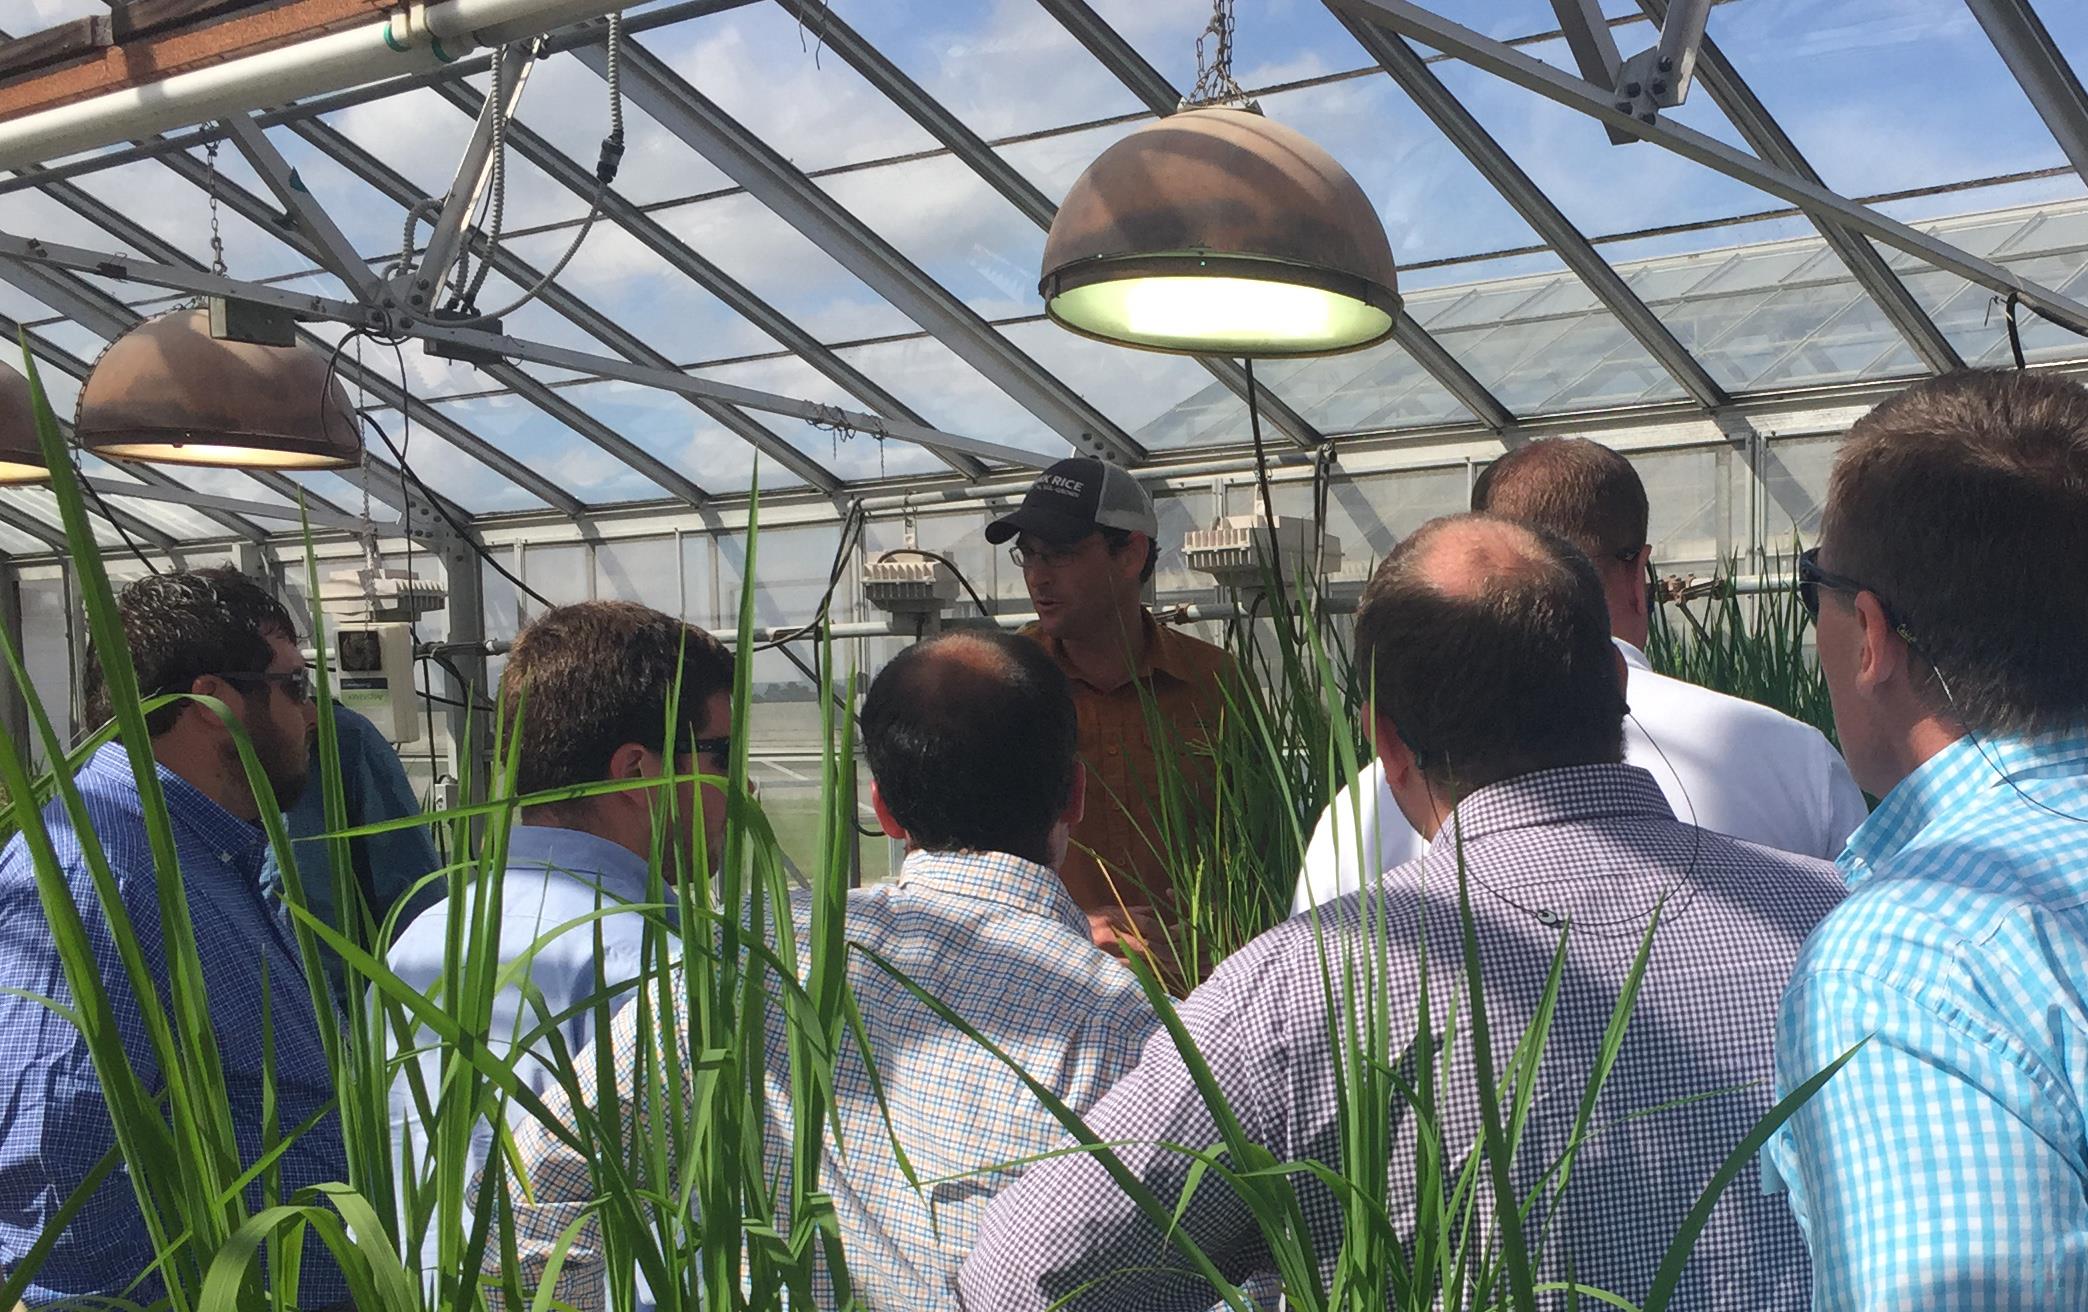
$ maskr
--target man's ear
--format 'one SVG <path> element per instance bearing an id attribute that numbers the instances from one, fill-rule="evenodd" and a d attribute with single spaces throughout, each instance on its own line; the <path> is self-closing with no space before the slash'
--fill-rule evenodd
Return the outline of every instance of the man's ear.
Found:
<path id="1" fill-rule="evenodd" d="M 1908 679 L 1911 649 L 1905 637 L 1889 619 L 1880 599 L 1868 591 L 1857 591 L 1852 598 L 1852 608 L 1858 623 L 1861 643 L 1857 671 L 1858 686 L 1867 691 L 1879 690 L 1897 680 Z"/>
<path id="2" fill-rule="evenodd" d="M 1373 750 L 1383 767 L 1389 784 L 1404 786 L 1417 771 L 1417 761 L 1414 753 L 1401 737 L 1391 718 L 1377 714 L 1374 706 L 1365 706 L 1366 723 L 1369 728 Z"/>
<path id="3" fill-rule="evenodd" d="M 871 788 L 871 802 L 873 810 L 882 831 L 887 837 L 905 843 L 908 839 L 908 833 L 892 813 L 882 795 L 880 787 L 873 777 Z"/>
<path id="4" fill-rule="evenodd" d="M 619 781 L 656 776 L 664 771 L 664 763 L 656 753 L 638 743 L 628 742 L 616 748 L 609 759 L 606 778 L 613 781 Z"/>
<path id="5" fill-rule="evenodd" d="M 1077 827 L 1084 817 L 1087 775 L 1084 764 L 1077 760 L 1066 806 L 1062 809 L 1059 819 L 1070 828 Z"/>

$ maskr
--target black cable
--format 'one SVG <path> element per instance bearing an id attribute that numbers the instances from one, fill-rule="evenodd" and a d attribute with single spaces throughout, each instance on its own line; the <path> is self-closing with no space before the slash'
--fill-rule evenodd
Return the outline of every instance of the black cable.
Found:
<path id="1" fill-rule="evenodd" d="M 103 499 L 101 494 L 88 479 L 84 471 L 76 467 L 77 484 L 85 490 L 117 533 L 132 555 L 152 574 L 157 575 L 163 572 L 145 554 L 120 520 Z"/>
<path id="2" fill-rule="evenodd" d="M 900 555 L 910 555 L 925 558 L 942 564 L 949 568 L 965 592 L 984 615 L 992 618 L 997 612 L 977 591 L 953 559 L 943 554 L 914 547 L 902 547 L 888 550 L 877 558 L 881 561 Z"/>
<path id="3" fill-rule="evenodd" d="M 520 591 L 547 609 L 555 605 L 505 567 L 477 541 L 470 531 L 449 512 L 437 495 L 411 467 L 405 464 L 398 448 L 374 418 L 364 412 L 359 415 L 378 435 L 400 464 L 401 471 L 421 492 L 431 506 L 481 560 Z"/>
<path id="4" fill-rule="evenodd" d="M 2012 291 L 2006 296 L 2005 307 L 2005 323 L 2008 341 L 2016 369 L 2020 371 L 2028 368 L 2022 344 L 2016 311 L 2019 298 L 2017 293 Z"/>
<path id="5" fill-rule="evenodd" d="M 779 650 L 785 644 L 807 636 L 819 628 L 827 619 L 833 595 L 846 571 L 847 560 L 863 530 L 867 517 L 860 503 L 850 505 L 841 527 L 841 533 L 825 589 L 810 620 L 798 627 L 754 645 L 750 651 Z"/>
<path id="6" fill-rule="evenodd" d="M 403 479 L 410 466 L 407 459 L 412 435 L 410 412 L 411 396 L 411 378 L 405 362 L 401 342 L 396 338 L 391 342 L 399 372 L 401 424 L 399 459 Z M 434 776 L 435 728 L 432 687 L 422 688 L 424 724 L 430 759 L 431 782 Z M 415 607 L 408 601 L 408 634 L 414 650 L 419 650 L 421 644 Z M 413 575 L 414 536 L 410 531 L 405 534 L 406 571 L 409 576 Z M 470 695 L 470 685 L 460 677 L 457 684 L 466 697 Z M 425 667 L 420 671 L 425 679 Z M 402 501 L 406 499 L 402 490 Z"/>

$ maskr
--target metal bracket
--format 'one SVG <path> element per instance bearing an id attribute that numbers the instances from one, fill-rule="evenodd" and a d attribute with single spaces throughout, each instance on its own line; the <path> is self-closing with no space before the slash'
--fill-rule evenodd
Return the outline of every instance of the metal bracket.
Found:
<path id="1" fill-rule="evenodd" d="M 1660 109 L 1678 106 L 1685 100 L 1694 77 L 1695 66 L 1712 0 L 1670 0 L 1657 45 L 1624 60 L 1614 81 L 1617 109 L 1647 124 L 1655 123 Z"/>

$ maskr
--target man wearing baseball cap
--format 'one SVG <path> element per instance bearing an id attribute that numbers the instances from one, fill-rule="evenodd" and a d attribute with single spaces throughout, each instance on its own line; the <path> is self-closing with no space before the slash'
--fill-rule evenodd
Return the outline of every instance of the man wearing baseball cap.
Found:
<path id="1" fill-rule="evenodd" d="M 1194 808 L 1210 805 L 1214 769 L 1205 745 L 1217 729 L 1234 663 L 1222 649 L 1159 625 L 1142 603 L 1142 589 L 1158 564 L 1157 519 L 1152 499 L 1127 470 L 1084 456 L 1060 461 L 1043 472 L 1015 511 L 987 526 L 986 537 L 993 545 L 1009 542 L 1039 619 L 1023 632 L 1040 643 L 1069 678 L 1078 711 L 1080 754 L 1089 774 L 1088 805 L 1060 873 L 1072 897 L 1088 913 L 1097 945 L 1121 953 L 1128 944 L 1153 946 L 1164 968 L 1171 955 L 1152 936 L 1176 913 L 1168 857 L 1193 817 L 1172 816 L 1173 843 L 1156 820 L 1164 793 L 1177 777 Z"/>

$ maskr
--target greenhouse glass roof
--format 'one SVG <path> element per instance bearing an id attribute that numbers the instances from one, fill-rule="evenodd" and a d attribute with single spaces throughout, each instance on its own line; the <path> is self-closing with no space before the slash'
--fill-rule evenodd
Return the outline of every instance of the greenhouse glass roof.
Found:
<path id="1" fill-rule="evenodd" d="M 929 482 L 1005 481 L 1087 443 L 1129 463 L 1165 467 L 1243 450 L 1250 426 L 1239 365 L 1112 349 L 1046 320 L 1036 281 L 1052 208 L 1099 150 L 1173 104 L 1194 81 L 1206 0 L 656 0 L 629 6 L 620 69 L 628 144 L 620 172 L 573 257 L 501 330 L 528 349 L 465 361 L 358 336 L 339 349 L 343 380 L 429 486 L 468 515 L 730 504 L 755 484 L 838 497 Z M 2021 348 L 2032 363 L 2088 363 L 2088 99 L 2067 69 L 2088 63 L 2088 6 L 2026 0 L 1715 0 L 1688 100 L 1660 114 L 1663 137 L 1613 145 L 1602 124 L 1528 67 L 1579 78 L 1557 9 L 1545 0 L 1238 0 L 1234 72 L 1269 115 L 1311 136 L 1352 172 L 1379 210 L 1398 260 L 1407 316 L 1394 340 L 1357 354 L 1257 366 L 1269 433 L 1286 447 L 1516 434 L 1571 417 L 1581 430 L 1833 396 L 1954 366 L 2009 363 L 2007 291 L 2018 290 Z M 146 264 L 192 273 L 210 264 L 213 190 L 229 277 L 281 293 L 355 302 L 338 254 L 273 191 L 236 132 L 213 122 L 1 174 L 0 327 L 26 329 L 52 400 L 67 413 L 96 354 L 131 323 L 194 294 L 138 275 Z M 361 265 L 380 273 L 399 260 L 409 206 L 448 193 L 491 82 L 484 52 L 429 74 L 256 107 L 246 126 L 288 167 Z M 479 304 L 505 305 L 554 268 L 581 230 L 609 110 L 602 22 L 555 33 L 507 126 L 502 228 Z M 396 454 L 377 449 L 368 472 L 273 475 L 86 464 L 124 528 L 150 546 L 290 530 L 253 509 L 308 503 L 353 520 L 369 494 L 397 502 Z M 33 556 L 56 547 L 56 508 L 42 490 L 0 488 L 0 552 Z M 110 10 L 102 0 L 0 0 L 0 30 L 11 40 Z M 1656 43 L 1661 0 L 1602 0 L 1609 34 L 1626 57 Z M 119 268 L 22 257 L 28 239 L 139 261 Z M 348 328 L 321 316 L 306 331 L 331 346 Z M 676 390 L 673 377 L 741 392 Z"/>

